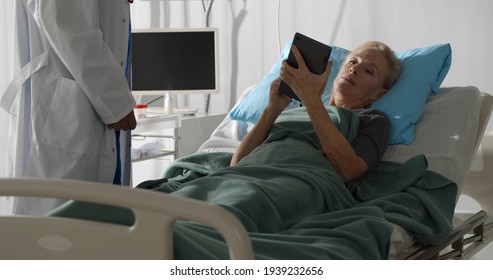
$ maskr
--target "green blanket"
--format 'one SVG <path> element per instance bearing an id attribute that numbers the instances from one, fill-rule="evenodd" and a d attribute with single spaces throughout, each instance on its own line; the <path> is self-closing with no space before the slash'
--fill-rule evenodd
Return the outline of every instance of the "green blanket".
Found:
<path id="1" fill-rule="evenodd" d="M 279 118 L 265 142 L 233 167 L 229 167 L 230 153 L 198 153 L 175 161 L 167 170 L 163 179 L 143 183 L 139 187 L 168 193 L 172 195 L 199 199 L 226 208 L 238 217 L 250 234 L 256 259 L 386 259 L 394 222 L 407 229 L 424 242 L 435 243 L 443 240 L 451 229 L 451 222 L 455 201 L 456 185 L 442 176 L 426 170 L 426 159 L 419 155 L 403 164 L 384 162 L 362 179 L 349 185 L 345 183 L 321 152 L 319 142 L 304 109 L 286 111 Z M 175 255 L 177 259 L 207 259 L 228 258 L 227 249 L 221 237 L 214 230 L 192 223 L 180 222 L 174 227 Z M 54 215 L 86 218 L 128 224 L 133 223 L 129 211 L 75 202 L 56 211 Z M 333 107 L 328 107 L 331 117 L 350 142 L 358 130 L 358 118 L 353 112 Z"/>

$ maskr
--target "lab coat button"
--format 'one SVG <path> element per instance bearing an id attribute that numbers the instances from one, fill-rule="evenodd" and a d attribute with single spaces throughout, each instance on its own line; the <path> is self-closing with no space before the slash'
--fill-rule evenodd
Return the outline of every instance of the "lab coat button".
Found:
<path id="1" fill-rule="evenodd" d="M 122 19 L 123 24 L 124 23 L 128 22 L 127 21 L 126 18 Z"/>

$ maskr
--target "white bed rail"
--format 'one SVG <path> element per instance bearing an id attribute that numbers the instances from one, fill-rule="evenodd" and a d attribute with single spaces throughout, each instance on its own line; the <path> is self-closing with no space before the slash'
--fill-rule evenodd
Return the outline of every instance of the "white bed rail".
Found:
<path id="1" fill-rule="evenodd" d="M 481 142 L 481 148 L 480 153 L 477 153 L 477 157 L 479 157 L 483 163 L 482 166 L 482 170 L 471 170 L 466 177 L 462 194 L 469 196 L 477 202 L 483 210 L 487 211 L 489 215 L 493 215 L 493 190 L 491 186 L 492 185 L 493 163 L 493 136 L 491 131 L 487 132 L 486 130 L 492 114 L 493 102 L 493 96 L 487 93 L 482 93 L 483 99 L 480 115 L 480 126 L 481 130 L 478 131 L 478 136 L 477 141 Z M 475 146 L 479 148 L 479 143 Z M 477 150 L 476 148 L 475 153 L 476 155 Z"/>
<path id="2" fill-rule="evenodd" d="M 166 194 L 147 190 L 129 188 L 107 184 L 69 180 L 49 179 L 2 179 L 0 181 L 0 196 L 24 196 L 61 198 L 109 205 L 127 208 L 133 211 L 135 216 L 135 225 L 129 226 L 74 219 L 55 217 L 0 216 L 0 259 L 173 259 L 172 226 L 176 220 L 187 220 L 197 222 L 216 229 L 224 238 L 228 246 L 231 259 L 253 259 L 252 247 L 247 233 L 239 220 L 225 209 L 196 200 L 171 196 Z"/>

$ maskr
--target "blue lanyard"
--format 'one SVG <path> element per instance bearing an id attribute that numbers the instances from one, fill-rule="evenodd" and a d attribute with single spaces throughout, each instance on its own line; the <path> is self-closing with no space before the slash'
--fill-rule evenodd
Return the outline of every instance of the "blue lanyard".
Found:
<path id="1" fill-rule="evenodd" d="M 128 80 L 129 74 L 129 69 L 131 61 L 131 55 L 132 41 L 131 28 L 131 24 L 129 24 L 128 44 L 127 55 L 126 67 L 125 71 L 125 75 L 127 78 Z"/>

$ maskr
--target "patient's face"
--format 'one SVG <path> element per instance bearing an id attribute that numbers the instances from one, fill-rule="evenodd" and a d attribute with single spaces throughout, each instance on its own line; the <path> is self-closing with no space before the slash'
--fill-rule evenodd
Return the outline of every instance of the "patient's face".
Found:
<path id="1" fill-rule="evenodd" d="M 365 108 L 385 93 L 384 81 L 389 69 L 388 63 L 382 52 L 374 48 L 366 48 L 349 55 L 344 64 L 341 68 L 334 82 L 334 88 L 331 99 L 331 104 L 345 108 L 352 109 Z"/>

